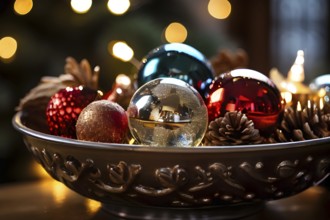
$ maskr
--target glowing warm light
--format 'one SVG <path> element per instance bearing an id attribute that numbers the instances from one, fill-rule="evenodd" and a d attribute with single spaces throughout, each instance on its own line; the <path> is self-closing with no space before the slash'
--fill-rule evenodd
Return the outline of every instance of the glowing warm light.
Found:
<path id="1" fill-rule="evenodd" d="M 64 202 L 70 192 L 69 190 L 62 182 L 56 181 L 52 179 L 45 179 L 41 181 L 40 191 L 41 190 L 47 192 L 47 195 L 50 191 L 52 198 L 52 202 L 53 202 L 58 205 L 63 205 Z"/>
<path id="2" fill-rule="evenodd" d="M 128 0 L 109 0 L 107 4 L 108 10 L 112 13 L 116 15 L 121 15 L 125 13 L 129 8 L 130 6 L 130 1 Z"/>
<path id="3" fill-rule="evenodd" d="M 308 86 L 304 85 L 303 82 L 305 78 L 304 67 L 304 53 L 302 50 L 298 50 L 296 58 L 288 73 L 286 80 L 282 75 L 277 69 L 273 68 L 270 73 L 270 77 L 279 89 L 281 91 L 282 97 L 283 98 L 285 99 L 287 104 L 288 104 L 292 101 L 292 97 L 289 97 L 289 93 L 296 94 L 308 94 L 312 91 L 311 90 Z M 320 91 L 319 96 L 325 95 L 325 91 Z M 290 102 L 288 101 L 291 100 Z"/>
<path id="4" fill-rule="evenodd" d="M 34 174 L 35 172 L 37 176 L 43 179 L 48 179 L 52 178 L 50 176 L 45 170 L 39 163 L 33 163 L 33 168 L 32 168 L 34 172 Z"/>
<path id="5" fill-rule="evenodd" d="M 305 77 L 304 74 L 304 53 L 302 50 L 298 50 L 296 59 L 290 70 L 288 74 L 288 80 L 294 82 L 303 82 Z"/>
<path id="6" fill-rule="evenodd" d="M 130 146 L 131 145 L 135 143 L 135 139 L 133 138 L 132 137 L 129 141 Z"/>
<path id="7" fill-rule="evenodd" d="M 292 101 L 292 93 L 290 92 L 281 92 L 281 96 L 285 101 L 287 104 L 291 103 Z"/>
<path id="8" fill-rule="evenodd" d="M 77 13 L 82 14 L 88 12 L 92 5 L 92 0 L 71 0 L 71 6 L 73 10 Z"/>
<path id="9" fill-rule="evenodd" d="M 122 94 L 123 92 L 124 91 L 120 88 L 117 88 L 116 91 L 117 94 Z"/>
<path id="10" fill-rule="evenodd" d="M 319 106 L 320 110 L 323 110 L 324 106 L 324 103 L 322 97 L 319 101 Z"/>
<path id="11" fill-rule="evenodd" d="M 52 188 L 52 193 L 54 201 L 56 204 L 60 204 L 63 203 L 63 202 L 67 196 L 68 192 L 68 190 L 64 184 L 60 182 L 56 181 L 52 181 L 50 185 L 51 190 Z"/>
<path id="12" fill-rule="evenodd" d="M 33 6 L 33 1 L 31 0 L 16 0 L 14 3 L 14 10 L 17 14 L 21 15 L 25 15 L 29 13 L 32 10 Z"/>
<path id="13" fill-rule="evenodd" d="M 108 50 L 113 56 L 126 62 L 130 61 L 133 57 L 134 56 L 134 52 L 131 47 L 128 46 L 125 42 L 119 41 L 113 44 L 111 43 L 109 43 L 108 48 Z"/>
<path id="14" fill-rule="evenodd" d="M 287 84 L 287 90 L 292 93 L 295 94 L 299 91 L 297 91 L 297 86 L 294 84 L 290 82 L 288 83 Z"/>
<path id="15" fill-rule="evenodd" d="M 97 201 L 89 199 L 86 199 L 85 201 L 85 205 L 88 213 L 94 214 L 95 213 L 101 208 L 101 203 Z"/>
<path id="16" fill-rule="evenodd" d="M 320 90 L 319 88 L 318 95 L 320 97 L 324 97 L 326 94 L 326 89 L 325 88 L 321 88 Z"/>
<path id="17" fill-rule="evenodd" d="M 8 59 L 12 58 L 15 54 L 17 50 L 17 41 L 13 38 L 9 36 L 8 36 L 1 39 L 0 40 L 0 58 L 7 59 Z"/>
<path id="18" fill-rule="evenodd" d="M 225 19 L 230 15 L 231 11 L 231 5 L 229 1 L 227 0 L 210 0 L 208 4 L 208 11 L 211 16 L 217 19 Z"/>
<path id="19" fill-rule="evenodd" d="M 176 43 L 181 43 L 185 41 L 187 37 L 187 30 L 183 24 L 176 22 L 174 22 L 167 26 L 167 27 L 165 30 L 165 37 L 166 41 L 170 42 L 171 43 L 178 42 Z"/>
<path id="20" fill-rule="evenodd" d="M 312 108 L 311 107 L 311 101 L 309 100 L 308 99 L 307 104 L 308 109 Z"/>
<path id="21" fill-rule="evenodd" d="M 300 101 L 298 101 L 297 104 L 296 110 L 298 111 L 302 111 L 302 107 Z"/>
<path id="22" fill-rule="evenodd" d="M 116 84 L 117 84 L 124 88 L 128 88 L 131 84 L 131 80 L 127 75 L 123 74 L 119 74 L 116 78 Z"/>

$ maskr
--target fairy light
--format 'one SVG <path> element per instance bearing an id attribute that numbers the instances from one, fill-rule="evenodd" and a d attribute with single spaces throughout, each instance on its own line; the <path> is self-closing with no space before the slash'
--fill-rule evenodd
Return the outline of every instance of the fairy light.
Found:
<path id="1" fill-rule="evenodd" d="M 126 42 L 121 41 L 117 41 L 119 42 L 116 42 L 112 45 L 109 46 L 112 48 L 108 48 L 111 50 L 111 54 L 115 57 L 122 60 L 123 61 L 127 62 L 131 60 L 133 58 L 134 54 L 134 53 L 133 49 L 126 44 Z"/>
<path id="2" fill-rule="evenodd" d="M 227 0 L 210 0 L 208 4 L 208 11 L 211 16 L 217 19 L 225 19 L 230 15 L 231 11 L 231 3 Z"/>
<path id="3" fill-rule="evenodd" d="M 15 13 L 17 13 L 19 15 L 25 15 L 27 14 L 32 10 L 33 6 L 33 1 L 31 0 L 16 0 L 14 3 L 14 9 Z"/>
<path id="4" fill-rule="evenodd" d="M 90 9 L 92 5 L 92 0 L 71 0 L 71 6 L 74 12 L 79 13 L 77 14 L 82 14 L 88 12 Z"/>
<path id="5" fill-rule="evenodd" d="M 171 43 L 178 42 L 176 43 L 181 43 L 185 41 L 187 37 L 188 34 L 187 30 L 183 24 L 177 22 L 173 22 L 166 27 L 164 35 L 166 40 L 167 41 Z"/>
<path id="6" fill-rule="evenodd" d="M 116 84 L 120 85 L 121 87 L 128 88 L 131 84 L 131 80 L 127 75 L 123 74 L 119 74 L 116 78 Z"/>
<path id="7" fill-rule="evenodd" d="M 122 41 L 119 41 L 115 42 L 109 42 L 108 45 L 108 53 L 116 58 L 121 60 L 125 62 L 129 62 L 137 68 L 139 68 L 141 64 L 134 56 L 134 52 L 133 50 L 126 42 Z"/>
<path id="8" fill-rule="evenodd" d="M 129 9 L 130 5 L 130 1 L 128 0 L 109 0 L 107 4 L 108 10 L 112 13 L 116 15 L 121 15 L 125 13 Z"/>
<path id="9" fill-rule="evenodd" d="M 13 37 L 7 36 L 0 39 L 0 58 L 7 59 L 8 59 L 12 58 L 15 54 L 17 50 L 17 42 Z"/>

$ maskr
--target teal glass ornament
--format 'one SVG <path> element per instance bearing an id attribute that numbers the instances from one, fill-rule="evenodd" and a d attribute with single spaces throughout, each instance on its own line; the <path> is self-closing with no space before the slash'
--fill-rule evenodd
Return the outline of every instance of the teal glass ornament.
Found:
<path id="1" fill-rule="evenodd" d="M 214 71 L 207 58 L 198 50 L 186 44 L 180 43 L 169 43 L 156 48 L 149 52 L 147 56 L 142 60 L 142 64 L 138 72 L 137 80 L 138 88 L 151 80 L 162 77 L 173 77 L 184 81 L 194 87 L 200 94 L 204 100 L 207 96 L 208 88 L 214 78 Z"/>

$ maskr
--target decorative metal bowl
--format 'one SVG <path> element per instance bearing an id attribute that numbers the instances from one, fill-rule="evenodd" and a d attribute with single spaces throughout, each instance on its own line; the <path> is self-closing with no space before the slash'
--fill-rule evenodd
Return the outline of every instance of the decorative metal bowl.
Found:
<path id="1" fill-rule="evenodd" d="M 123 217 L 135 219 L 230 219 L 250 215 L 260 210 L 265 202 L 292 196 L 318 183 L 328 176 L 330 165 L 330 138 L 323 138 L 311 140 L 283 143 L 251 145 L 184 148 L 166 147 L 152 147 L 133 145 L 89 142 L 63 138 L 47 134 L 32 127 L 34 121 L 29 121 L 29 117 L 22 117 L 23 113 L 19 112 L 13 117 L 13 124 L 16 129 L 23 134 L 23 138 L 28 149 L 34 157 L 52 177 L 83 196 L 102 202 L 104 208 L 111 213 Z"/>

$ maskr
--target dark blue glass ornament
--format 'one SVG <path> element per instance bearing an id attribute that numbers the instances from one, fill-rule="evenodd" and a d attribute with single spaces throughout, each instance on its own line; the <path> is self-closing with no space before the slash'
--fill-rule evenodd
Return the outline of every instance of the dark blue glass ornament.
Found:
<path id="1" fill-rule="evenodd" d="M 138 72 L 137 81 L 139 87 L 154 79 L 164 77 L 173 77 L 184 81 L 195 88 L 205 100 L 208 94 L 208 88 L 214 78 L 214 71 L 208 60 L 203 54 L 196 49 L 188 45 L 180 43 L 169 43 L 154 49 L 142 60 L 142 64 Z"/>

